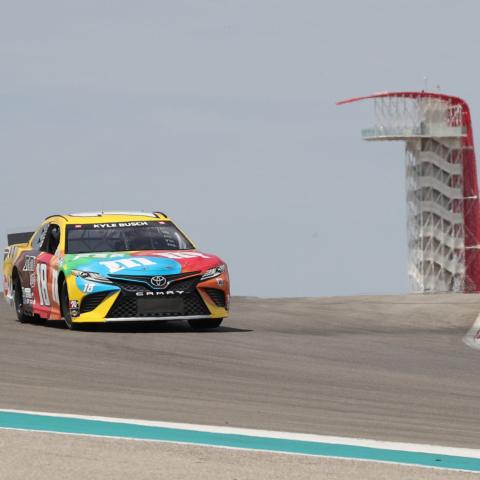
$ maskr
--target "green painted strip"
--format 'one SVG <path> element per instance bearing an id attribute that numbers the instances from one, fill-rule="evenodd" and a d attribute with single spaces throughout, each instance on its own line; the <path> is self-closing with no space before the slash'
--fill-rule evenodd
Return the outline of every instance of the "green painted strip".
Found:
<path id="1" fill-rule="evenodd" d="M 390 462 L 441 468 L 480 471 L 480 459 L 468 457 L 396 450 L 367 447 L 275 438 L 261 437 L 246 435 L 208 432 L 132 424 L 117 422 L 55 416 L 28 413 L 6 412 L 0 411 L 0 428 L 6 428 L 109 437 L 189 443 L 193 444 L 290 453 Z"/>

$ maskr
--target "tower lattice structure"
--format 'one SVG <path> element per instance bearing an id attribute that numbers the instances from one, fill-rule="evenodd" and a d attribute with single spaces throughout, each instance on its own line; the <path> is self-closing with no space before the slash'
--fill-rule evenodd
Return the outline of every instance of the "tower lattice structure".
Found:
<path id="1" fill-rule="evenodd" d="M 408 257 L 408 272 L 413 292 L 480 292 L 480 208 L 472 126 L 469 108 L 465 101 L 457 97 L 423 91 L 419 92 L 385 92 L 363 97 L 352 98 L 338 103 L 344 104 L 372 98 L 374 103 L 375 123 L 373 127 L 362 130 L 362 137 L 368 141 L 385 141 L 400 140 L 405 142 Z"/>

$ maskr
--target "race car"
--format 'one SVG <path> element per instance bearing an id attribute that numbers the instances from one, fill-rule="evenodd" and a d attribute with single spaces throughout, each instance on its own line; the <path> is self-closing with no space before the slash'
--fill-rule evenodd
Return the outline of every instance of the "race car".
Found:
<path id="1" fill-rule="evenodd" d="M 164 213 L 101 212 L 48 216 L 35 232 L 18 233 L 9 235 L 4 257 L 4 296 L 15 308 L 18 321 L 25 322 L 35 317 L 47 320 L 63 320 L 70 329 L 77 329 L 82 325 L 108 322 L 186 320 L 193 329 L 217 328 L 228 315 L 230 290 L 227 266 L 219 257 L 199 251 L 185 234 Z"/>

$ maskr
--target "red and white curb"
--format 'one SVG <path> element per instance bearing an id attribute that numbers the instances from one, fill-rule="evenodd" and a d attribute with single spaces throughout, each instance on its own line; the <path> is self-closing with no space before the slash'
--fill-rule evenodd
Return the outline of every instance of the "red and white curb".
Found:
<path id="1" fill-rule="evenodd" d="M 464 335 L 463 341 L 466 345 L 474 349 L 480 350 L 480 313 L 476 319 L 472 326 L 465 336 Z"/>

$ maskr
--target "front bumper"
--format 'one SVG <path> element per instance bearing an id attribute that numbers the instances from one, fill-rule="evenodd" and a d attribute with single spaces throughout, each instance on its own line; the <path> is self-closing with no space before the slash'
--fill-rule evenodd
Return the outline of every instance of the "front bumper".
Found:
<path id="1" fill-rule="evenodd" d="M 84 294 L 78 289 L 76 284 L 69 284 L 69 297 L 75 290 L 79 293 L 78 303 L 80 307 L 76 316 L 72 317 L 72 321 L 76 323 L 95 323 L 161 321 L 178 320 L 213 319 L 224 318 L 228 316 L 228 304 L 229 300 L 228 277 L 225 282 L 220 282 L 216 279 L 208 280 L 200 282 L 200 275 L 183 275 L 172 281 L 168 288 L 162 291 L 153 289 L 132 278 L 115 278 L 111 290 Z M 170 310 L 162 305 L 164 297 L 166 301 L 165 304 L 176 306 Z M 150 300 L 161 308 L 150 308 Z M 68 280 L 72 282 L 71 276 Z M 146 312 L 144 306 L 148 307 Z"/>

